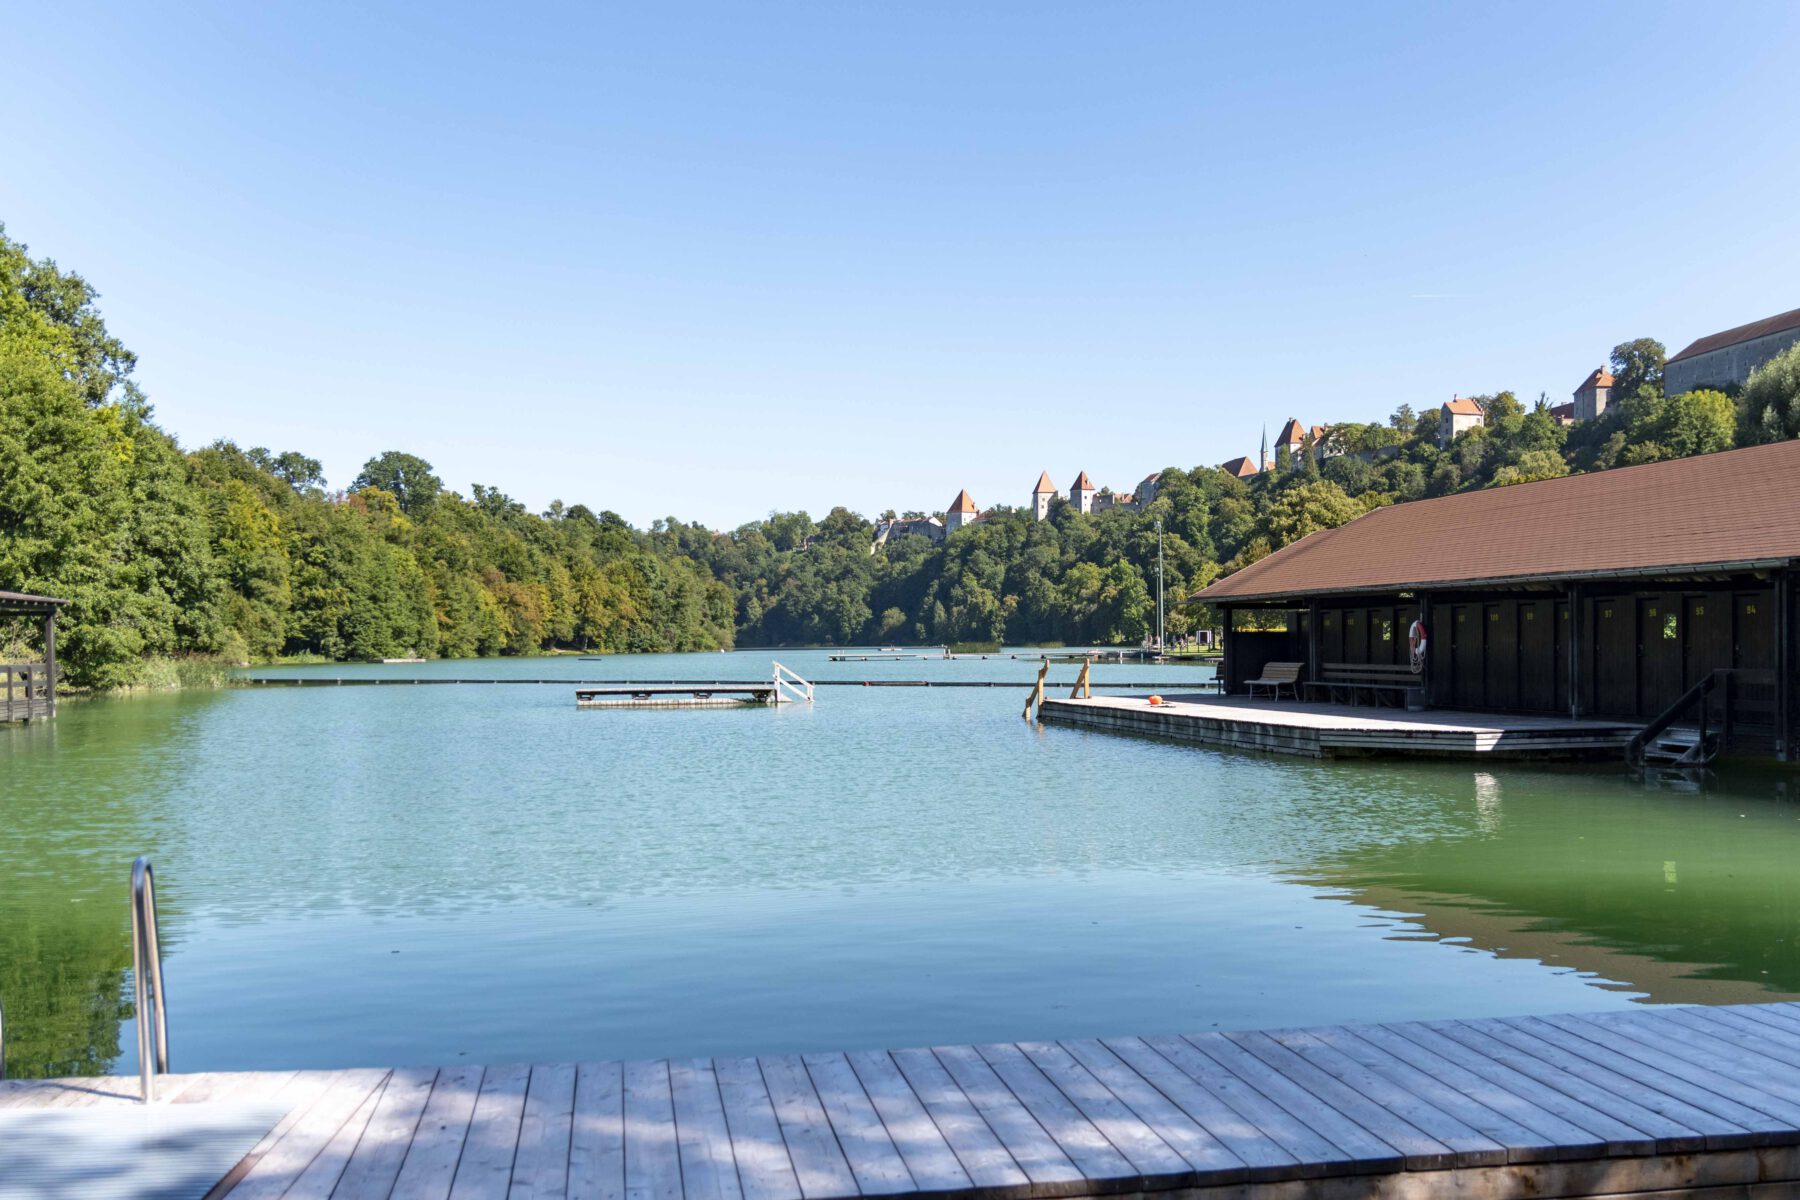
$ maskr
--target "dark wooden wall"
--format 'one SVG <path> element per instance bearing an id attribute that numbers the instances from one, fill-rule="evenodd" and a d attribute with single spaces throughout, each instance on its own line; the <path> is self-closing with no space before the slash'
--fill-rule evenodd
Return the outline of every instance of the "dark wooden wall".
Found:
<path id="1" fill-rule="evenodd" d="M 1296 620 L 1287 631 L 1270 631 L 1227 629 L 1225 636 L 1229 642 L 1223 677 L 1224 691 L 1231 694 L 1243 693 L 1243 681 L 1260 677 L 1264 665 L 1270 662 L 1305 662 L 1307 658 L 1306 639 L 1303 620 Z"/>
<path id="2" fill-rule="evenodd" d="M 1656 716 L 1710 671 L 1726 667 L 1741 672 L 1731 682 L 1733 720 L 1765 734 L 1770 750 L 1800 748 L 1800 578 L 1788 584 L 1747 577 L 1737 580 L 1655 589 L 1585 585 L 1574 608 L 1565 592 L 1429 595 L 1429 702 L 1437 707 L 1568 714 L 1575 700 L 1585 715 L 1645 719 Z M 1229 629 L 1225 690 L 1241 693 L 1244 680 L 1258 677 L 1268 661 L 1294 661 L 1322 664 L 1406 664 L 1409 660 L 1408 632 L 1420 606 L 1396 598 L 1386 603 L 1317 602 L 1316 644 L 1309 648 L 1306 612 L 1295 612 L 1286 632 Z M 1579 675 L 1579 696 L 1571 696 L 1572 671 Z M 1711 703 L 1722 713 L 1726 696 L 1718 693 Z M 1785 632 L 1779 609 L 1785 596 L 1788 608 Z"/>
<path id="3" fill-rule="evenodd" d="M 1739 708 L 1769 707 L 1766 719 L 1773 722 L 1778 634 L 1775 592 L 1769 585 L 1741 585 L 1652 591 L 1620 589 L 1586 595 L 1575 614 L 1562 598 L 1473 596 L 1439 600 L 1434 604 L 1433 703 L 1462 708 L 1566 713 L 1569 707 L 1571 621 L 1580 620 L 1581 709 L 1592 716 L 1653 718 L 1711 670 L 1734 667 L 1751 673 L 1741 679 Z"/>

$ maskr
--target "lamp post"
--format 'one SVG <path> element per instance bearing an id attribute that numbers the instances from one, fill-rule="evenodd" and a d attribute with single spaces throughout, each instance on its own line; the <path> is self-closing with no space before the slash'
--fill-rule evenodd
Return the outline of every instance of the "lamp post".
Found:
<path id="1" fill-rule="evenodd" d="M 1166 653 L 1166 645 L 1164 639 L 1164 581 L 1162 519 L 1158 517 L 1155 524 L 1158 540 L 1157 589 L 1157 649 L 1159 653 Z"/>

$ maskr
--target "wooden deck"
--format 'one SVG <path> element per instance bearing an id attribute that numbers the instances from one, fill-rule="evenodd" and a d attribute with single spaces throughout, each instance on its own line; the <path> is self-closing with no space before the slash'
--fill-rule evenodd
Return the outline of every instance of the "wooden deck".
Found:
<path id="1" fill-rule="evenodd" d="M 1318 758 L 1403 754 L 1445 757 L 1622 758 L 1626 744 L 1641 724 L 1604 719 L 1576 720 L 1548 716 L 1432 710 L 1417 713 L 1394 708 L 1169 692 L 1163 695 L 1164 705 L 1151 706 L 1146 695 L 1044 700 L 1039 718 L 1046 722 L 1183 740 L 1220 748 L 1292 754 Z"/>
<path id="2" fill-rule="evenodd" d="M 49 669 L 45 663 L 0 663 L 0 722 L 24 721 L 55 716 L 55 697 Z"/>
<path id="3" fill-rule="evenodd" d="M 1736 1198 L 1800 1194 L 1800 1005 L 1768 1004 L 1717 1008 L 1645 1008 L 1617 1013 L 745 1058 L 167 1076 L 162 1104 L 273 1104 L 269 1132 L 208 1195 L 250 1198 L 594 1197 L 603 1200 L 812 1200 L 883 1195 L 1000 1200 L 1181 1191 L 1182 1200 L 1472 1196 L 1487 1199 L 1685 1193 Z M 126 1120 L 136 1080 L 106 1078 L 0 1084 L 0 1133 L 16 1110 L 40 1106 L 110 1108 Z M 0 1135 L 0 1182 L 9 1145 Z"/>
<path id="4" fill-rule="evenodd" d="M 706 708 L 760 706 L 773 706 L 777 701 L 777 691 L 772 683 L 741 686 L 714 685 L 682 686 L 627 686 L 608 688 L 583 688 L 575 692 L 577 708 Z"/>

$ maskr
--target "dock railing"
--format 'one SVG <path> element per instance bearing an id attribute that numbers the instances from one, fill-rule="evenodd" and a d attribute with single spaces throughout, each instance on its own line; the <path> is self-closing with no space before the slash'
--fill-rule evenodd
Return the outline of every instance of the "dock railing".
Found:
<path id="1" fill-rule="evenodd" d="M 1031 693 L 1028 697 L 1023 714 L 1024 719 L 1029 720 L 1033 717 L 1035 711 L 1040 710 L 1043 702 L 1046 679 L 1050 664 L 1047 657 L 1041 665 L 1035 684 Z"/>
<path id="2" fill-rule="evenodd" d="M 773 699 L 775 704 L 804 702 L 809 704 L 813 702 L 813 684 L 778 662 L 774 662 L 773 669 L 774 694 Z"/>
<path id="3" fill-rule="evenodd" d="M 167 1021 L 155 898 L 154 873 L 148 856 L 139 856 L 133 863 L 131 878 L 131 916 L 137 1035 L 142 1101 L 147 1104 L 155 1100 L 155 1075 L 167 1073 L 169 1069 Z"/>
<path id="4" fill-rule="evenodd" d="M 1773 703 L 1758 704 L 1756 692 L 1770 689 L 1757 686 L 1773 672 L 1733 668 L 1721 668 L 1708 672 L 1638 732 L 1627 745 L 1626 762 L 1638 769 L 1647 765 L 1648 752 L 1666 732 L 1678 724 L 1695 723 L 1695 737 L 1690 749 L 1674 762 L 1664 762 L 1659 765 L 1679 766 L 1708 764 L 1717 754 L 1734 751 L 1746 724 L 1752 734 L 1767 728 L 1756 719 L 1760 716 L 1771 726 Z"/>
<path id="5" fill-rule="evenodd" d="M 54 701 L 50 669 L 47 664 L 41 663 L 0 663 L 0 720 L 29 720 L 36 717 L 53 715 Z"/>

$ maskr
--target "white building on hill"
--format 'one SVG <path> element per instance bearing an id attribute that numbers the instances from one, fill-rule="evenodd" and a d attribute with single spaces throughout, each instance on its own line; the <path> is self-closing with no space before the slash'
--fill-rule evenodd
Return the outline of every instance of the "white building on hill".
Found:
<path id="1" fill-rule="evenodd" d="M 980 512 L 966 490 L 962 489 L 958 493 L 945 515 L 944 526 L 946 535 L 953 533 L 959 529 L 976 522 L 980 519 Z"/>

